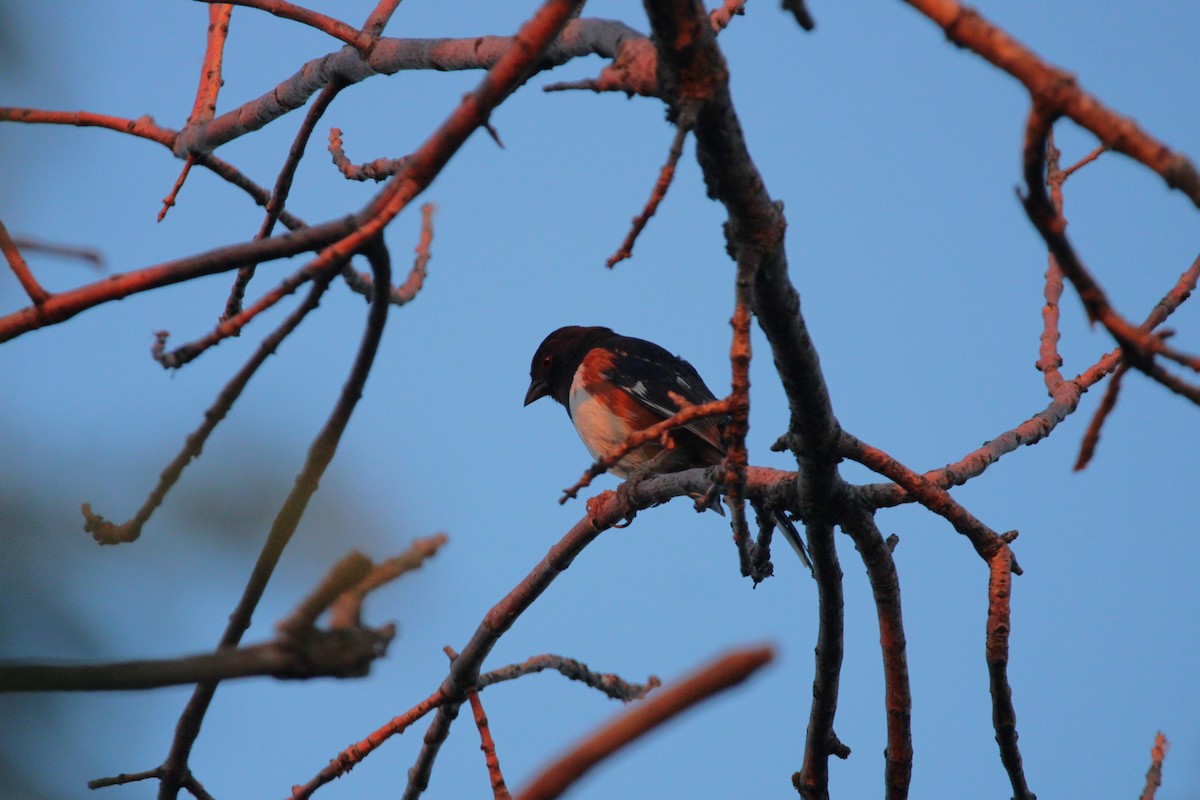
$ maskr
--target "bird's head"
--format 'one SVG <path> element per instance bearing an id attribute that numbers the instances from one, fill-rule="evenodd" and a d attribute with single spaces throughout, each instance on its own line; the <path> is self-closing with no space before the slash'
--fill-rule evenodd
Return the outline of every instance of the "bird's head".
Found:
<path id="1" fill-rule="evenodd" d="M 595 326 L 567 326 L 558 329 L 548 335 L 535 352 L 530 367 L 530 384 L 523 402 L 526 406 L 542 397 L 549 396 L 566 406 L 571 384 L 575 373 L 587 352 L 614 334 L 609 328 Z"/>

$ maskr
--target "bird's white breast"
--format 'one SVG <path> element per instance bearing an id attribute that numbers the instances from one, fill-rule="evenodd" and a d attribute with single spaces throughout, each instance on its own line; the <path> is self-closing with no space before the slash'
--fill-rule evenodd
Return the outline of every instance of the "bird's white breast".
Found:
<path id="1" fill-rule="evenodd" d="M 583 368 L 581 367 L 574 376 L 570 390 L 568 401 L 569 414 L 580 437 L 594 459 L 600 457 L 621 443 L 632 433 L 632 429 L 617 415 L 611 412 L 586 389 L 581 378 Z M 623 471 L 614 470 L 615 474 L 622 475 Z"/>

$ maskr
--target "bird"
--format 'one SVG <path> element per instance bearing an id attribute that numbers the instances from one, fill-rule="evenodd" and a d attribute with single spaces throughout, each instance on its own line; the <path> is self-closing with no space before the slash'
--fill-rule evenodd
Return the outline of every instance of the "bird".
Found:
<path id="1" fill-rule="evenodd" d="M 691 364 L 651 341 L 619 334 L 604 326 L 564 326 L 550 333 L 537 348 L 530 365 L 530 383 L 525 396 L 525 407 L 547 395 L 565 407 L 574 427 L 593 459 L 599 459 L 637 432 L 677 414 L 689 405 L 701 405 L 717 399 Z M 723 435 L 726 419 L 708 417 L 690 421 L 671 433 L 671 446 L 652 441 L 628 453 L 608 469 L 619 478 L 638 478 L 719 464 L 727 453 Z M 806 547 L 794 525 L 781 510 L 774 511 L 775 522 L 805 565 L 812 571 L 812 563 Z"/>

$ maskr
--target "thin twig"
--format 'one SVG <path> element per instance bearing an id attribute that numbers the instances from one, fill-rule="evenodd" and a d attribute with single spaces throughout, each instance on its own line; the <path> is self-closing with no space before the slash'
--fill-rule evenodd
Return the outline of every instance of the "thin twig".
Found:
<path id="1" fill-rule="evenodd" d="M 1077 409 L 1082 394 L 1116 369 L 1121 361 L 1121 351 L 1117 349 L 1110 352 L 1074 378 L 1059 385 L 1051 402 L 1047 407 L 1015 427 L 992 437 L 982 446 L 943 468 L 923 473 L 926 480 L 943 489 L 961 485 L 985 472 L 990 465 L 1022 446 L 1033 444 L 1050 435 L 1058 425 Z M 1148 331 L 1157 328 L 1188 299 L 1200 280 L 1200 256 L 1198 256 L 1147 316 L 1141 327 Z M 855 495 L 872 508 L 889 507 L 916 500 L 897 483 L 857 486 Z"/>
<path id="2" fill-rule="evenodd" d="M 328 84 L 313 102 L 293 140 L 284 163 L 277 176 L 275 185 L 265 207 L 266 215 L 254 240 L 266 239 L 271 235 L 289 196 L 295 173 L 315 126 L 345 84 L 335 81 Z M 219 321 L 224 321 L 238 314 L 242 309 L 242 303 L 247 285 L 254 276 L 257 264 L 251 264 L 240 267 L 227 300 L 225 309 Z"/>
<path id="3" fill-rule="evenodd" d="M 489 723 L 476 689 L 472 688 L 467 691 L 467 696 L 481 739 L 481 749 L 484 754 L 493 792 L 494 800 L 511 800 L 511 796 L 507 788 L 500 766 L 493 739 L 491 735 Z"/>
<path id="4" fill-rule="evenodd" d="M 232 5 L 226 1 L 210 5 L 205 55 L 201 69 L 199 83 L 193 108 L 187 121 L 188 126 L 199 125 L 211 121 L 214 117 L 219 92 L 223 83 L 222 76 L 223 49 L 227 40 L 232 12 Z"/>
<path id="5" fill-rule="evenodd" d="M 1101 428 L 1115 406 L 1122 383 L 1122 379 L 1128 370 L 1128 364 L 1121 363 L 1117 368 L 1107 386 L 1100 403 L 1083 437 L 1077 459 L 1073 471 L 1081 471 L 1087 467 L 1095 453 L 1095 449 L 1099 441 Z"/>
<path id="6" fill-rule="evenodd" d="M 816 24 L 814 19 L 805 4 L 805 0 L 782 0 L 781 5 L 784 10 L 791 12 L 798 25 L 805 31 L 811 31 L 815 29 Z"/>
<path id="7" fill-rule="evenodd" d="M 749 430 L 750 388 L 749 372 L 751 359 L 750 327 L 751 323 L 750 299 L 753 265 L 738 260 L 735 283 L 735 309 L 730 322 L 733 332 L 730 350 L 731 376 L 731 391 L 728 399 L 729 419 L 724 431 L 726 451 L 723 461 L 725 498 L 731 512 L 730 516 L 734 542 L 737 549 L 741 574 L 752 578 L 755 585 L 768 576 L 768 570 L 765 564 L 756 572 L 753 543 L 750 538 L 745 510 L 745 486 L 748 457 L 746 438 Z"/>
<path id="8" fill-rule="evenodd" d="M 481 690 L 493 684 L 514 679 L 525 675 L 538 673 L 548 669 L 556 671 L 568 679 L 580 682 L 603 693 L 609 697 L 626 703 L 641 699 L 662 684 L 656 676 L 651 675 L 644 684 L 629 683 L 615 674 L 594 672 L 580 661 L 553 654 L 546 654 L 532 657 L 526 661 L 492 670 L 479 676 L 476 686 Z"/>
<path id="9" fill-rule="evenodd" d="M 367 51 L 374 41 L 375 37 L 335 18 L 295 5 L 284 0 L 224 0 L 228 3 L 261 10 L 281 18 L 304 24 L 342 41 L 361 51 Z M 206 2 L 217 2 L 217 0 L 202 0 Z"/>
<path id="10" fill-rule="evenodd" d="M 333 163 L 347 179 L 358 181 L 372 180 L 379 182 L 386 180 L 406 166 L 410 160 L 407 156 L 393 159 L 381 158 L 359 165 L 352 163 L 344 151 L 343 134 L 341 129 L 334 127 L 330 129 L 328 150 L 331 155 Z"/>
<path id="11" fill-rule="evenodd" d="M 581 490 L 589 485 L 593 479 L 603 474 L 630 452 L 650 442 L 661 440 L 671 430 L 699 419 L 729 415 L 729 398 L 696 405 L 688 406 L 678 413 L 644 429 L 634 432 L 622 443 L 600 457 L 593 464 L 574 485 L 563 490 L 563 496 L 559 498 L 559 503 L 564 504 L 569 500 L 576 498 Z"/>
<path id="12" fill-rule="evenodd" d="M 330 623 L 331 628 L 356 627 L 360 625 L 362 603 L 367 594 L 379 587 L 421 567 L 425 561 L 433 557 L 448 541 L 446 534 L 437 534 L 430 537 L 415 539 L 404 553 L 377 564 L 352 587 L 342 592 L 330 607 L 331 616 Z"/>
<path id="13" fill-rule="evenodd" d="M 5 226 L 0 221 L 0 248 L 14 274 L 35 306 L 41 306 L 51 297 L 50 293 L 43 289 L 28 267 L 16 244 L 10 236 Z"/>
<path id="14" fill-rule="evenodd" d="M 603 726 L 544 769 L 517 796 L 519 800 L 550 800 L 559 796 L 596 764 L 655 728 L 714 695 L 741 683 L 772 660 L 775 655 L 770 647 L 758 647 L 733 651 L 714 661 L 677 683 L 665 688 L 646 701 L 631 708 L 609 723 Z"/>
<path id="15" fill-rule="evenodd" d="M 432 219 L 437 207 L 432 203 L 424 203 L 420 209 L 422 217 L 419 240 L 414 250 L 415 256 L 412 267 L 403 283 L 389 288 L 389 302 L 398 307 L 405 305 L 415 298 L 423 286 L 427 275 L 427 268 L 431 255 L 431 246 L 433 235 Z M 369 301 L 373 296 L 375 285 L 370 275 L 357 272 L 349 262 L 342 269 L 342 276 L 347 285 L 352 291 L 364 295 Z"/>
<path id="16" fill-rule="evenodd" d="M 118 525 L 93 512 L 89 503 L 82 504 L 86 531 L 92 534 L 98 544 L 115 544 L 134 541 L 141 535 L 142 529 L 191 461 L 199 457 L 210 434 L 225 417 L 250 380 L 266 360 L 317 305 L 333 278 L 333 273 L 328 273 L 315 280 L 305 300 L 290 313 L 281 324 L 264 339 L 251 357 L 226 385 L 205 413 L 201 425 L 186 437 L 183 448 L 163 471 L 156 486 L 132 518 Z"/>
<path id="17" fill-rule="evenodd" d="M 1040 59 L 1036 54 L 1006 32 L 985 19 L 979 12 L 954 0 L 904 0 L 911 6 L 940 26 L 951 43 L 974 52 L 999 69 L 1013 76 L 1024 85 L 1034 99 L 1055 114 L 1065 116 L 1091 132 L 1112 151 L 1121 153 L 1143 164 L 1161 176 L 1170 188 L 1182 191 L 1195 205 L 1200 206 L 1200 174 L 1184 155 L 1166 146 L 1143 130 L 1131 119 L 1120 115 L 1080 88 L 1073 75 Z"/>
<path id="18" fill-rule="evenodd" d="M 377 299 L 371 306 L 362 340 L 349 376 L 331 414 L 310 448 L 304 467 L 276 517 L 241 598 L 218 645 L 223 648 L 236 646 L 244 633 L 284 549 L 294 533 L 310 498 L 316 490 L 321 476 L 331 461 L 350 416 L 358 401 L 374 360 L 390 306 L 384 299 Z M 218 685 L 215 681 L 198 685 L 178 722 L 170 751 L 164 763 L 159 795 L 162 800 L 170 800 L 176 796 L 187 769 L 188 758 L 206 712 Z M 390 264 L 382 247 L 373 252 L 371 261 L 376 270 L 376 280 L 390 282 Z"/>
<path id="19" fill-rule="evenodd" d="M 1140 327 L 1135 327 L 1113 308 L 1102 288 L 1082 263 L 1065 233 L 1065 222 L 1048 197 L 1042 176 L 1045 159 L 1047 137 L 1058 113 L 1036 101 L 1031 108 L 1026 126 L 1024 150 L 1024 166 L 1026 189 L 1024 204 L 1027 215 L 1051 251 L 1066 277 L 1076 290 L 1091 322 L 1100 322 L 1120 345 L 1124 358 L 1129 364 L 1171 390 L 1200 405 L 1200 386 L 1188 384 L 1165 370 L 1155 362 L 1154 355 L 1164 351 L 1161 339 Z M 1189 357 L 1175 358 L 1185 364 Z"/>
<path id="20" fill-rule="evenodd" d="M 894 481 L 926 508 L 950 522 L 954 529 L 968 539 L 982 558 L 990 563 L 996 552 L 1006 548 L 1003 538 L 953 499 L 946 490 L 941 488 L 922 475 L 912 470 L 882 450 L 867 444 L 847 433 L 842 433 L 840 452 L 847 457 Z M 1021 575 L 1021 570 L 1014 560 L 1013 571 Z"/>
<path id="21" fill-rule="evenodd" d="M 1012 690 L 1007 677 L 1011 615 L 1011 598 L 1012 574 L 1015 570 L 1015 561 L 1007 544 L 995 551 L 989 560 L 990 576 L 988 587 L 988 609 L 986 633 L 986 657 L 990 679 L 995 735 L 999 747 L 1001 760 L 1010 779 L 1014 800 L 1036 800 L 1036 796 L 1029 790 L 1023 770 L 1016 726 L 1016 715 L 1012 700 Z"/>
<path id="22" fill-rule="evenodd" d="M 744 7 L 749 0 L 724 0 L 721 6 L 710 11 L 708 16 L 714 33 L 718 34 L 730 24 L 733 16 L 745 15 Z"/>
<path id="23" fill-rule="evenodd" d="M 853 505 L 842 520 L 843 528 L 853 539 L 866 567 L 876 605 L 885 682 L 885 707 L 887 718 L 887 746 L 885 750 L 885 799 L 902 800 L 907 797 L 912 775 L 913 750 L 911 725 L 912 703 L 902 612 L 900 584 L 891 549 L 876 524 L 873 513 Z"/>
<path id="24" fill-rule="evenodd" d="M 1035 365 L 1042 373 L 1048 392 L 1052 398 L 1063 380 L 1060 369 L 1063 363 L 1058 347 L 1060 314 L 1059 304 L 1063 290 L 1063 279 L 1062 272 L 1053 254 L 1049 253 L 1043 293 L 1045 300 L 1042 314 L 1043 320 L 1043 331 L 1040 338 L 1039 357 Z M 1050 187 L 1051 199 L 1061 216 L 1063 208 L 1062 185 L 1067 176 L 1059 167 L 1060 151 L 1055 147 L 1052 136 L 1047 140 L 1046 163 L 1046 183 Z"/>
<path id="25" fill-rule="evenodd" d="M 678 126 L 666 162 L 662 167 L 652 192 L 641 213 L 633 218 L 631 227 L 617 251 L 607 259 L 606 266 L 611 268 L 621 261 L 631 257 L 633 247 L 639 235 L 656 212 L 659 205 L 664 198 L 672 182 L 678 162 L 683 152 L 683 144 L 690 129 L 684 126 Z"/>
<path id="26" fill-rule="evenodd" d="M 71 259 L 86 261 L 93 267 L 97 269 L 102 269 L 104 265 L 104 259 L 99 251 L 91 248 L 78 247 L 42 241 L 25 237 L 13 237 L 13 241 L 19 249 L 28 252 L 39 252 Z"/>
<path id="27" fill-rule="evenodd" d="M 194 157 L 189 155 L 185 161 L 180 173 L 168 195 L 163 199 L 162 206 L 157 217 L 157 222 L 162 222 L 171 207 L 176 204 L 176 199 L 186 180 L 195 161 Z"/>
<path id="28" fill-rule="evenodd" d="M 1169 748 L 1169 743 L 1162 732 L 1158 731 L 1155 737 L 1155 741 L 1151 751 L 1151 765 L 1147 773 L 1145 786 L 1141 795 L 1141 800 L 1154 800 L 1157 790 L 1161 784 L 1162 776 L 1162 768 L 1166 753 Z"/>

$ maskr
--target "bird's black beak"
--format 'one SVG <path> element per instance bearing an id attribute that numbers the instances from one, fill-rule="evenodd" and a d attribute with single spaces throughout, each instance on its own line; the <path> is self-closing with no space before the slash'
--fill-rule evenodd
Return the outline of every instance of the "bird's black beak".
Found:
<path id="1" fill-rule="evenodd" d="M 527 406 L 537 400 L 550 394 L 550 388 L 547 382 L 536 379 L 531 381 L 524 400 L 524 405 Z"/>

